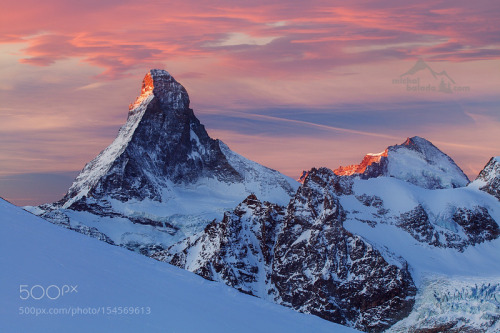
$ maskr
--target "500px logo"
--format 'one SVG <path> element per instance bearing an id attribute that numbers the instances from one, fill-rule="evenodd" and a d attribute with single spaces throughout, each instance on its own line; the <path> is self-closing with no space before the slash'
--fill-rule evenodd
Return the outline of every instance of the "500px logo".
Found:
<path id="1" fill-rule="evenodd" d="M 25 300 L 31 299 L 36 300 L 40 300 L 44 298 L 47 298 L 51 300 L 56 300 L 68 294 L 78 293 L 78 285 L 64 285 L 60 286 L 56 285 L 50 285 L 46 287 L 39 285 L 34 285 L 30 287 L 29 285 L 19 285 L 20 299 Z"/>

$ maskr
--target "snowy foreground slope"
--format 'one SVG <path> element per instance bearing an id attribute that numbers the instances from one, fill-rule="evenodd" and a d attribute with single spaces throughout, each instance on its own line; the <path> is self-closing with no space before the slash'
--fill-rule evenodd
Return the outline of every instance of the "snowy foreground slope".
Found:
<path id="1" fill-rule="evenodd" d="M 2 252 L 0 259 L 1 274 L 0 295 L 0 332 L 7 332 L 235 332 L 357 332 L 352 329 L 293 311 L 238 292 L 224 285 L 207 281 L 194 274 L 82 235 L 51 224 L 0 199 L 0 244 Z M 23 290 L 38 285 L 46 288 L 52 285 L 60 287 L 65 285 L 76 286 L 77 293 L 68 293 L 54 300 L 43 297 L 39 300 L 21 300 L 19 296 L 26 297 L 26 292 L 20 292 L 20 285 Z M 80 314 L 53 314 L 27 315 L 19 314 L 20 308 L 30 311 L 54 308 L 61 310 L 66 308 L 77 313 L 79 308 Z M 135 307 L 140 314 L 112 314 L 119 307 Z M 102 309 L 100 314 L 83 314 L 84 309 Z M 40 286 L 33 289 L 34 298 L 42 297 Z M 57 295 L 55 287 L 51 287 L 48 294 L 54 299 Z M 109 310 L 111 314 L 104 314 Z"/>

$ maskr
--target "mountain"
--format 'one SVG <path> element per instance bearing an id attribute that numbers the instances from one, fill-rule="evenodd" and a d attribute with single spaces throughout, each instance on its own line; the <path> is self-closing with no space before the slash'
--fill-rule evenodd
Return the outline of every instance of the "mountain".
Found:
<path id="1" fill-rule="evenodd" d="M 313 169 L 290 203 L 287 208 L 261 201 L 254 195 L 248 197 L 232 212 L 228 212 L 220 223 L 211 223 L 199 237 L 191 237 L 165 251 L 154 254 L 153 257 L 192 271 L 208 279 L 223 282 L 244 292 L 285 305 L 306 313 L 311 313 L 326 319 L 363 330 L 378 331 L 389 326 L 409 313 L 413 305 L 416 289 L 408 271 L 406 262 L 387 261 L 382 254 L 362 238 L 347 231 L 343 226 L 344 213 L 331 185 L 337 177 L 328 169 Z"/>
<path id="2" fill-rule="evenodd" d="M 342 176 L 358 175 L 364 179 L 380 177 L 392 177 L 403 180 L 418 186 L 429 189 L 437 189 L 463 187 L 469 183 L 469 179 L 450 157 L 441 151 L 430 142 L 423 138 L 417 136 L 409 138 L 402 144 L 389 147 L 381 153 L 366 155 L 359 165 L 353 165 L 345 167 L 340 167 L 334 170 L 335 174 Z"/>
<path id="3" fill-rule="evenodd" d="M 472 186 L 438 189 L 418 186 L 403 178 L 380 176 L 338 175 L 325 167 L 304 172 L 302 184 L 286 207 L 265 201 L 252 194 L 232 211 L 226 212 L 222 220 L 211 223 L 205 230 L 153 255 L 156 260 L 168 262 L 196 273 L 210 280 L 222 282 L 239 290 L 289 307 L 368 332 L 406 332 L 425 327 L 429 331 L 464 331 L 493 332 L 499 328 L 500 309 L 494 298 L 500 296 L 500 206 L 496 198 Z M 457 170 L 450 159 L 427 141 L 413 138 L 403 145 L 388 148 L 388 154 L 369 155 L 370 159 L 388 160 L 389 156 L 419 158 L 430 166 L 419 165 L 412 171 L 435 170 L 436 161 L 444 161 L 448 167 L 441 170 L 445 181 L 453 178 Z"/>
<path id="4" fill-rule="evenodd" d="M 189 107 L 190 100 L 186 89 L 164 70 L 151 70 L 143 80 L 141 94 L 129 108 L 127 121 L 119 131 L 117 138 L 93 160 L 87 164 L 78 176 L 63 199 L 55 203 L 26 209 L 55 223 L 93 235 L 109 242 L 147 253 L 159 249 L 202 229 L 213 219 L 222 217 L 224 211 L 232 208 L 253 192 L 266 200 L 282 204 L 287 204 L 299 184 L 290 178 L 247 159 L 233 152 L 222 141 L 212 139 Z"/>
<path id="5" fill-rule="evenodd" d="M 363 159 L 360 164 L 350 165 L 345 167 L 341 166 L 334 170 L 335 174 L 344 176 L 348 176 L 356 174 L 361 174 L 366 177 L 370 177 L 371 176 L 375 177 L 380 176 L 385 174 L 381 167 L 377 166 L 383 166 L 387 162 L 388 152 L 388 148 L 386 150 L 380 153 L 370 153 L 366 155 Z M 370 168 L 371 169 L 367 172 L 366 168 Z"/>
<path id="6" fill-rule="evenodd" d="M 472 187 L 479 188 L 479 189 L 488 193 L 494 196 L 500 201 L 500 157 L 492 157 L 487 164 L 479 174 L 477 178 L 469 185 Z"/>
<path id="7" fill-rule="evenodd" d="M 98 241 L 53 225 L 0 199 L 0 244 L 4 255 L 0 256 L 2 282 L 0 286 L 0 331 L 5 332 L 116 332 L 293 332 L 355 332 L 355 330 L 332 323 L 313 316 L 308 316 L 254 297 L 242 294 L 229 287 L 207 281 L 189 272 Z M 57 290 L 66 285 L 71 292 L 73 288 L 77 291 L 58 296 Z M 42 287 L 46 290 L 48 296 L 41 296 Z M 20 314 L 27 311 L 34 314 Z M 31 293 L 36 299 L 28 297 Z"/>
<path id="8" fill-rule="evenodd" d="M 406 259 L 412 277 L 418 290 L 415 304 L 410 315 L 390 328 L 387 332 L 496 332 L 500 330 L 500 308 L 497 300 L 500 296 L 500 206 L 496 198 L 472 186 L 443 189 L 426 189 L 395 178 L 382 177 L 367 179 L 353 177 L 351 191 L 344 191 L 340 198 L 340 203 L 346 212 L 345 229 L 362 237 L 376 248 Z"/>

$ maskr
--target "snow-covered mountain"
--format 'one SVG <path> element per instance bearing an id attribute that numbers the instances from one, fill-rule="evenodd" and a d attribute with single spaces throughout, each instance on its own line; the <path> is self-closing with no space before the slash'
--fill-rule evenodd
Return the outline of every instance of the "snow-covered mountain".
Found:
<path id="1" fill-rule="evenodd" d="M 2 251 L 0 258 L 1 275 L 0 292 L 0 331 L 4 333 L 25 332 L 163 332 L 298 332 L 357 332 L 352 329 L 329 322 L 313 316 L 308 316 L 254 297 L 244 295 L 224 285 L 207 281 L 189 272 L 101 242 L 53 225 L 0 199 L 0 247 Z M 65 294 L 58 294 L 57 288 L 67 290 Z"/>
<path id="2" fill-rule="evenodd" d="M 492 157 L 487 164 L 479 174 L 478 176 L 469 186 L 477 188 L 490 194 L 494 196 L 500 201 L 500 157 Z"/>
<path id="3" fill-rule="evenodd" d="M 402 257 L 407 261 L 411 275 L 418 289 L 413 309 L 409 316 L 390 328 L 388 332 L 500 332 L 500 236 L 500 206 L 496 198 L 472 186 L 462 188 L 431 190 L 422 188 L 397 179 L 381 177 L 367 180 L 353 179 L 352 192 L 341 196 L 340 202 L 346 213 L 345 228 L 363 238 L 379 250 Z"/>
<path id="4" fill-rule="evenodd" d="M 201 233 L 184 240 L 164 251 L 156 253 L 153 257 L 192 271 L 208 279 L 223 282 L 240 290 L 281 304 L 368 332 L 378 332 L 385 329 L 403 333 L 423 326 L 431 331 L 445 327 L 449 330 L 469 329 L 493 333 L 500 322 L 500 238 L 500 205 L 495 197 L 473 186 L 455 188 L 431 189 L 415 185 L 405 179 L 380 175 L 374 178 L 356 175 L 340 176 L 327 168 L 309 170 L 303 176 L 303 183 L 286 207 L 259 200 L 257 196 L 249 196 L 234 211 L 226 213 L 222 221 L 212 223 Z M 447 168 L 452 174 L 443 178 L 449 181 L 456 173 L 456 168 Z M 468 308 L 458 299 L 467 299 L 475 305 Z M 476 315 L 481 308 L 489 309 L 485 315 Z M 447 165 L 456 164 L 446 158 Z M 437 165 L 429 163 L 431 170 Z"/>
<path id="5" fill-rule="evenodd" d="M 299 184 L 290 178 L 234 153 L 222 141 L 212 139 L 189 107 L 188 91 L 167 72 L 162 70 L 151 70 L 144 78 L 141 94 L 130 107 L 126 124 L 121 128 L 115 141 L 84 167 L 63 199 L 56 203 L 27 209 L 32 212 L 54 222 L 116 244 L 121 245 L 147 253 L 156 250 L 203 229 L 213 219 L 222 217 L 224 211 L 232 208 L 253 192 L 265 200 L 281 204 L 287 204 Z"/>
<path id="6" fill-rule="evenodd" d="M 337 177 L 328 169 L 313 169 L 286 209 L 267 202 L 262 202 L 254 195 L 250 196 L 232 212 L 226 214 L 220 223 L 212 223 L 197 237 L 191 237 L 165 251 L 157 253 L 152 257 L 190 270 L 209 279 L 223 282 L 244 292 L 274 301 L 306 313 L 311 313 L 326 319 L 363 330 L 378 331 L 389 326 L 407 315 L 412 307 L 416 290 L 405 261 L 386 258 L 362 238 L 349 232 L 343 227 L 344 213 L 332 184 Z"/>
<path id="7" fill-rule="evenodd" d="M 355 175 L 365 179 L 383 176 L 397 178 L 425 188 L 432 189 L 453 188 L 466 186 L 469 182 L 468 178 L 449 156 L 442 152 L 430 142 L 423 138 L 415 136 L 416 137 L 408 138 L 403 144 L 391 146 L 382 152 L 377 154 L 370 154 L 366 155 L 360 164 L 337 168 L 333 171 L 338 175 L 346 176 Z"/>

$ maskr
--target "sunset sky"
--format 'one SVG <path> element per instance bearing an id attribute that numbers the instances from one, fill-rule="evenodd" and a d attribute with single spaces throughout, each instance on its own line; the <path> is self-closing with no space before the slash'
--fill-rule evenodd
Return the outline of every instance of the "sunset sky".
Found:
<path id="1" fill-rule="evenodd" d="M 168 1 L 90 0 L 2 1 L 0 16 L 0 195 L 18 205 L 38 204 L 60 199 L 79 170 L 111 142 L 126 119 L 129 105 L 140 92 L 142 78 L 150 68 L 166 69 L 188 90 L 191 100 L 191 106 L 212 137 L 219 138 L 240 154 L 295 178 L 304 170 L 322 166 L 331 168 L 360 162 L 365 153 L 382 151 L 389 145 L 401 143 L 409 136 L 425 137 L 454 159 L 472 180 L 490 158 L 500 154 L 500 1 L 420 1 L 412 3 L 397 1 L 210 1 L 196 0 Z M 407 85 L 397 82 L 421 58 L 436 72 L 446 71 L 449 78 L 435 77 L 427 69 L 409 75 L 421 86 L 438 87 L 442 78 L 449 84 L 453 92 L 427 91 L 409 91 Z"/>

